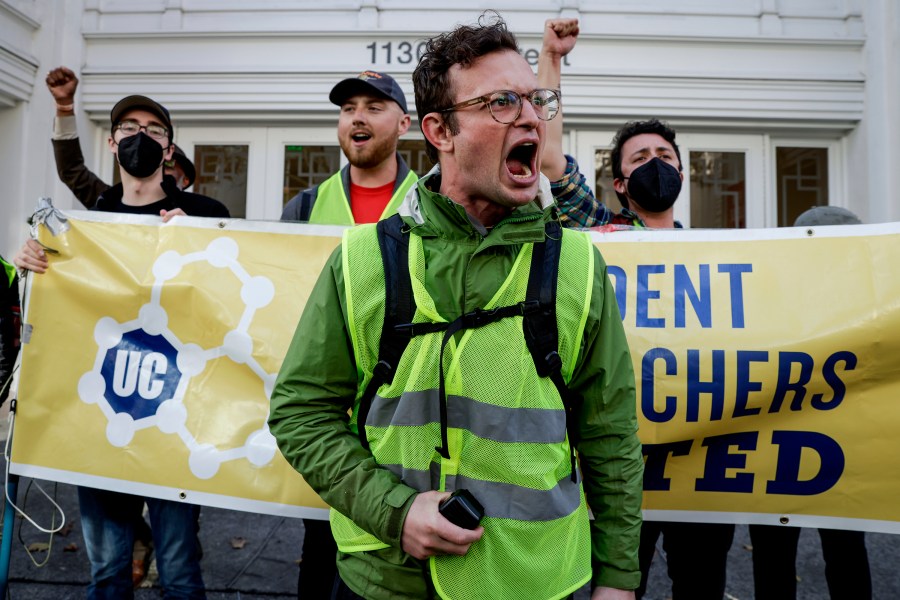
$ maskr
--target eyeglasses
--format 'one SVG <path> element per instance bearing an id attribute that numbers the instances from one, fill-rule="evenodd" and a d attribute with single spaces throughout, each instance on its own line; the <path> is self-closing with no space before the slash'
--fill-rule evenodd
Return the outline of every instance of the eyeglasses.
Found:
<path id="1" fill-rule="evenodd" d="M 160 141 L 168 138 L 168 129 L 160 125 L 152 124 L 146 126 L 140 125 L 137 121 L 131 120 L 124 120 L 119 123 L 116 128 L 126 136 L 132 136 L 138 134 L 143 129 L 147 135 L 156 140 Z"/>
<path id="2" fill-rule="evenodd" d="M 506 90 L 500 90 L 482 96 L 461 102 L 448 108 L 437 111 L 442 113 L 455 111 L 478 104 L 486 104 L 494 120 L 502 124 L 510 124 L 516 121 L 520 116 L 523 104 L 523 96 L 517 92 Z M 528 99 L 540 120 L 547 121 L 552 119 L 559 113 L 560 101 L 558 92 L 550 89 L 536 89 L 524 96 Z"/>

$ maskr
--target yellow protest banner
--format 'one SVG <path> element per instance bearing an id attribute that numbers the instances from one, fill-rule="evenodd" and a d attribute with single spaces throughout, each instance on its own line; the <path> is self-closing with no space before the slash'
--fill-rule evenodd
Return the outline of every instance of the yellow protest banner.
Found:
<path id="1" fill-rule="evenodd" d="M 644 517 L 655 520 L 768 523 L 900 532 L 896 478 L 884 474 L 900 472 L 895 439 L 900 417 L 895 401 L 900 395 L 900 267 L 895 259 L 900 242 L 900 226 L 885 225 L 745 231 L 651 231 L 609 234 L 595 238 L 607 261 L 628 336 L 637 384 L 637 405 L 645 456 Z"/>
<path id="2" fill-rule="evenodd" d="M 163 225 L 155 217 L 72 212 L 69 231 L 53 238 L 43 231 L 41 241 L 58 251 L 47 274 L 31 277 L 22 319 L 30 331 L 24 340 L 11 470 L 24 475 L 163 498 L 272 514 L 327 518 L 327 507 L 283 458 L 267 428 L 268 397 L 304 304 L 328 255 L 339 244 L 342 228 L 189 218 Z"/>
<path id="3" fill-rule="evenodd" d="M 900 392 L 900 268 L 893 259 L 900 244 L 900 224 L 746 231 L 627 231 L 592 234 L 607 262 L 631 348 L 637 383 L 637 408 L 646 460 L 645 513 L 649 519 L 796 524 L 900 532 L 900 511 L 895 502 L 900 459 L 894 451 L 900 413 L 893 405 Z M 308 294 L 330 252 L 339 243 L 341 228 L 243 221 L 179 218 L 164 226 L 153 217 L 71 212 L 69 231 L 54 237 L 42 232 L 41 240 L 58 251 L 47 274 L 30 278 L 24 318 L 31 331 L 25 340 L 11 469 L 23 475 L 243 510 L 309 517 L 325 517 L 324 505 L 280 455 L 267 428 L 268 395 Z"/>

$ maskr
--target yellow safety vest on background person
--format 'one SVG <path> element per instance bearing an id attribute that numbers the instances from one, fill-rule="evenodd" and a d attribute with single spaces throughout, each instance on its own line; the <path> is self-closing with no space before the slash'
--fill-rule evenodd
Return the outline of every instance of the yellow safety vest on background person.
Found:
<path id="1" fill-rule="evenodd" d="M 315 202 L 312 208 L 308 222 L 314 224 L 349 225 L 356 225 L 352 212 L 350 202 L 343 185 L 342 170 L 329 177 L 326 181 L 319 185 Z M 403 181 L 397 187 L 380 218 L 383 219 L 395 213 L 398 209 L 409 189 L 413 187 L 418 179 L 413 171 L 409 171 Z"/>
<path id="2" fill-rule="evenodd" d="M 464 556 L 441 555 L 430 559 L 432 581 L 440 597 L 456 600 L 484 599 L 559 598 L 572 594 L 591 578 L 590 535 L 587 509 L 581 484 L 573 482 L 564 404 L 551 379 L 538 376 L 523 335 L 520 315 L 463 332 L 446 346 L 443 363 L 447 398 L 449 459 L 435 451 L 441 440 L 439 409 L 439 358 L 442 333 L 413 337 L 400 360 L 392 383 L 381 386 L 372 403 L 365 426 L 371 450 L 378 463 L 418 491 L 468 489 L 485 508 L 484 535 Z M 375 224 L 346 231 L 342 244 L 349 325 L 360 380 L 351 425 L 355 430 L 359 401 L 377 361 L 385 307 L 385 279 Z M 594 254 L 589 238 L 581 232 L 563 231 L 556 305 L 562 376 L 568 384 L 576 362 L 593 288 Z M 409 235 L 409 269 L 416 308 L 414 323 L 444 322 L 425 288 L 425 261 L 421 237 Z M 525 299 L 533 244 L 524 244 L 510 273 L 485 310 L 517 304 Z M 332 508 L 331 527 L 340 551 L 351 553 L 388 547 Z"/>
<path id="3" fill-rule="evenodd" d="M 17 274 L 16 268 L 11 264 L 1 257 L 0 258 L 0 265 L 1 263 L 3 268 L 5 279 L 5 285 L 12 286 Z"/>

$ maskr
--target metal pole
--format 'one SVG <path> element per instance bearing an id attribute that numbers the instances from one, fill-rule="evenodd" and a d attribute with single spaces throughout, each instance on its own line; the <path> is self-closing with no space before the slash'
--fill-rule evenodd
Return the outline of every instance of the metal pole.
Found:
<path id="1" fill-rule="evenodd" d="M 9 500 L 15 501 L 17 496 L 17 490 L 19 479 L 18 475 L 10 474 L 7 486 L 7 495 L 9 499 L 4 498 L 4 512 L 2 532 L 2 542 L 0 542 L 0 599 L 7 597 L 7 592 L 13 535 L 15 514 L 15 510 Z"/>
<path id="2" fill-rule="evenodd" d="M 7 595 L 15 514 L 15 509 L 12 503 L 16 502 L 19 476 L 9 473 L 9 464 L 3 464 L 7 476 L 6 493 L 4 497 L 4 506 L 2 532 L 2 540 L 0 540 L 0 600 L 5 599 Z M 16 398 L 10 398 L 9 410 L 14 412 L 16 408 Z M 11 445 L 13 430 L 12 425 L 7 433 L 8 437 L 7 443 Z"/>

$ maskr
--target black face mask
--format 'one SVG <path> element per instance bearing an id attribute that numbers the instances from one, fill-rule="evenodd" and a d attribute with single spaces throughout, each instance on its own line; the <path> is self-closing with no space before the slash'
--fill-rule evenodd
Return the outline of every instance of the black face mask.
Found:
<path id="1" fill-rule="evenodd" d="M 163 149 L 160 143 L 149 137 L 141 131 L 134 135 L 123 139 L 119 142 L 117 158 L 120 165 L 129 174 L 137 178 L 146 178 L 153 174 L 161 165 L 163 161 Z"/>
<path id="2" fill-rule="evenodd" d="M 652 213 L 664 212 L 671 207 L 679 195 L 682 185 L 680 174 L 676 168 L 654 156 L 652 160 L 634 170 L 628 179 L 627 189 L 630 198 L 639 204 L 645 210 Z"/>

